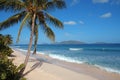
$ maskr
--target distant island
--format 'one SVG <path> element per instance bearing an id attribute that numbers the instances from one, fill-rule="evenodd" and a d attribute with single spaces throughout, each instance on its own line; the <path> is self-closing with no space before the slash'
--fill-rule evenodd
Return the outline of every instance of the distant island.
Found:
<path id="1" fill-rule="evenodd" d="M 52 45 L 57 44 L 120 44 L 120 43 L 113 43 L 101 42 L 89 43 L 80 41 L 74 40 L 67 40 L 69 41 L 64 41 L 52 43 L 42 43 L 39 45 L 49 45 L 54 44 Z M 29 45 L 27 44 L 11 44 L 13 45 L 17 45 L 15 46 L 20 45 Z"/>
<path id="2" fill-rule="evenodd" d="M 112 44 L 112 43 L 100 42 L 96 42 L 94 43 L 92 44 Z"/>
<path id="3" fill-rule="evenodd" d="M 64 41 L 53 43 L 54 44 L 120 44 L 120 43 L 113 43 L 101 42 L 89 43 L 79 41 L 73 40 L 67 40 L 69 41 Z"/>
<path id="4" fill-rule="evenodd" d="M 57 42 L 54 44 L 87 44 L 84 42 L 78 41 L 70 40 L 68 41 Z"/>

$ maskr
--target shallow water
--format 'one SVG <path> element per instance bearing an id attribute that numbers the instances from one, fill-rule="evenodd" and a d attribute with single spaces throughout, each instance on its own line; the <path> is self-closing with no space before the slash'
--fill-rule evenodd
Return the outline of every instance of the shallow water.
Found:
<path id="1" fill-rule="evenodd" d="M 37 48 L 37 52 L 41 54 L 47 55 L 54 58 L 62 60 L 69 62 L 76 63 L 80 63 L 78 64 L 84 63 L 88 64 L 93 65 L 102 69 L 112 72 L 120 73 L 120 44 L 82 44 L 80 45 L 38 45 Z M 20 49 L 22 51 L 26 51 L 28 46 L 26 45 L 13 45 L 13 47 Z"/>

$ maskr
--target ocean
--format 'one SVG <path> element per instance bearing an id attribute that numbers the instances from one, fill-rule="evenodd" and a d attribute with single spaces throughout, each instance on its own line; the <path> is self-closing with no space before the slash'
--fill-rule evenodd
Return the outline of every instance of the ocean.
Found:
<path id="1" fill-rule="evenodd" d="M 120 44 L 85 44 L 75 45 L 71 44 L 67 45 L 57 44 L 46 44 L 42 45 L 37 45 L 37 53 L 40 54 L 47 55 L 53 58 L 54 58 L 68 62 L 76 63 L 79 64 L 83 64 L 83 63 L 85 64 L 92 65 L 104 70 L 111 72 L 118 73 L 120 74 Z M 11 47 L 16 48 L 22 51 L 26 52 L 28 47 L 28 45 L 14 45 Z M 33 51 L 33 48 L 32 49 Z"/>

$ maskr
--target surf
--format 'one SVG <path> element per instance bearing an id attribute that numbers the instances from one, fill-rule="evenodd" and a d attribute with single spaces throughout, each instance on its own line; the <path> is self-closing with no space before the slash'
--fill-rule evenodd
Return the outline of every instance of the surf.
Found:
<path id="1" fill-rule="evenodd" d="M 83 50 L 83 48 L 69 48 L 70 51 L 78 51 Z"/>

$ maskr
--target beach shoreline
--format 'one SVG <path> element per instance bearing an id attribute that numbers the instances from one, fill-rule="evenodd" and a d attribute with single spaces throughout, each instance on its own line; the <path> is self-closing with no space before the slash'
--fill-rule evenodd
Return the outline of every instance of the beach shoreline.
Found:
<path id="1" fill-rule="evenodd" d="M 43 64 L 41 65 L 42 68 L 43 66 L 46 67 L 45 65 L 47 65 L 48 66 L 49 65 L 49 67 L 46 68 L 48 71 L 49 72 L 49 70 L 48 69 L 51 69 L 49 68 L 51 65 L 52 67 L 55 66 L 55 69 L 53 71 L 51 70 L 50 73 L 49 73 L 50 75 L 55 76 L 55 78 L 56 80 L 72 80 L 72 78 L 71 77 L 73 77 L 74 76 L 74 78 L 77 78 L 75 80 L 79 80 L 83 78 L 83 80 L 88 80 L 89 79 L 89 80 L 119 80 L 120 79 L 120 74 L 112 73 L 111 72 L 107 72 L 108 71 L 102 70 L 98 68 L 93 66 L 95 66 L 87 65 L 87 64 L 76 64 L 76 63 L 69 63 L 69 62 L 61 61 L 61 60 L 55 59 L 48 56 L 47 55 L 38 54 L 36 56 L 30 58 L 32 58 L 31 60 L 33 59 L 36 59 L 36 61 L 42 61 Z M 17 54 L 18 57 L 17 58 L 19 58 L 20 57 L 21 58 L 20 56 L 22 55 L 22 56 L 25 56 L 25 55 L 23 55 L 24 53 L 20 51 L 20 50 L 14 49 L 15 56 Z M 27 75 L 26 77 L 28 78 L 31 78 L 30 74 L 33 74 L 33 73 L 36 74 L 37 72 L 36 72 L 36 69 L 32 71 L 30 74 Z M 32 63 L 32 62 L 29 62 L 30 63 L 30 65 L 29 64 L 27 70 L 30 69 L 30 66 L 32 66 L 33 64 L 36 64 L 34 62 Z M 21 64 L 17 62 L 22 62 L 17 59 L 15 59 L 15 64 Z M 44 71 L 43 70 L 41 70 L 40 66 L 39 69 L 37 67 L 38 71 L 40 71 L 40 72 L 43 71 L 44 74 Z M 69 76 L 69 73 L 66 72 L 69 72 L 70 71 L 72 73 L 73 76 Z M 66 76 L 61 76 L 60 75 L 58 76 L 58 74 L 61 74 L 61 73 L 63 74 L 66 75 Z M 56 72 L 58 70 L 58 72 L 57 73 L 51 73 L 51 72 Z M 39 80 L 39 79 L 33 79 L 33 80 Z M 60 68 L 60 73 L 59 70 L 57 68 Z M 23 57 L 22 57 L 22 61 L 25 61 L 23 60 Z M 18 53 L 21 54 L 21 55 L 18 55 Z M 66 76 L 69 76 L 70 78 L 67 77 Z M 83 75 L 80 77 L 80 75 Z M 32 79 L 29 79 L 29 80 L 32 80 Z M 47 79 L 44 79 L 44 80 L 47 80 Z M 62 73 L 61 71 L 63 71 Z M 61 77 L 63 78 L 61 79 Z M 48 80 L 50 80 L 49 78 Z M 66 73 L 66 74 L 63 73 Z M 36 57 L 36 56 L 38 56 Z M 58 67 L 56 68 L 56 67 Z M 61 70 L 61 69 L 63 69 Z M 68 70 L 66 71 L 66 70 Z M 44 76 L 46 76 L 44 75 Z M 85 76 L 83 77 L 83 76 Z M 88 77 L 86 78 L 86 77 Z M 48 68 L 48 69 L 47 69 Z M 39 73 L 39 72 L 38 73 Z M 45 73 L 46 74 L 46 73 Z M 48 74 L 48 73 L 47 73 Z M 41 75 L 42 76 L 42 75 Z M 79 75 L 79 76 L 78 75 Z M 56 77 L 57 76 L 57 77 Z M 91 78 L 91 79 L 90 79 Z"/>

